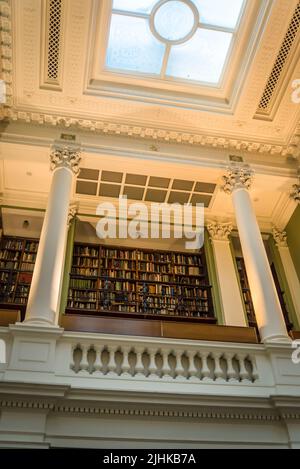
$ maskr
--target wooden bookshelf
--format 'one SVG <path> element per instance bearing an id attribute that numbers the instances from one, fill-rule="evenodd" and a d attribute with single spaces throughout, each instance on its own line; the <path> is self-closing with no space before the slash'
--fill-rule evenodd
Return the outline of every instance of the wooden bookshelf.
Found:
<path id="1" fill-rule="evenodd" d="M 245 266 L 244 259 L 238 256 L 236 259 L 238 270 L 240 283 L 243 295 L 244 302 L 249 325 L 249 326 L 253 327 L 257 327 L 257 323 L 253 304 L 250 290 Z M 282 291 L 274 264 L 272 264 L 271 269 L 277 292 L 281 306 L 282 311 L 288 331 L 289 331 L 293 328 L 293 324 L 290 322 L 289 315 L 286 305 L 284 297 L 284 291 Z"/>
<path id="2" fill-rule="evenodd" d="M 242 291 L 243 299 L 246 311 L 248 322 L 250 326 L 256 326 L 256 320 L 254 308 L 253 304 L 247 275 L 244 260 L 242 257 L 237 257 L 236 260 L 238 270 L 241 289 Z"/>
<path id="3" fill-rule="evenodd" d="M 73 259 L 70 277 L 68 300 L 66 314 L 80 314 L 118 316 L 149 318 L 172 319 L 190 321 L 216 322 L 213 310 L 212 296 L 208 278 L 204 252 L 193 254 L 117 247 L 110 246 L 81 244 L 75 243 L 73 253 Z"/>
<path id="4" fill-rule="evenodd" d="M 33 273 L 39 241 L 35 239 L 30 239 L 18 237 L 14 237 L 2 236 L 0 243 L 0 307 L 13 308 L 17 307 L 21 310 L 23 319 L 26 306 Z"/>

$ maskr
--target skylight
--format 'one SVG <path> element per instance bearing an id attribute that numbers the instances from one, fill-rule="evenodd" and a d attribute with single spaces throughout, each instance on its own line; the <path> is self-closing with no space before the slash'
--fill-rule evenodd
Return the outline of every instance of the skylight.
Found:
<path id="1" fill-rule="evenodd" d="M 112 12 L 106 59 L 106 69 L 117 72 L 134 73 L 161 79 L 169 79 L 190 80 L 218 86 L 221 79 L 238 26 L 240 18 L 244 9 L 245 0 L 112 0 Z"/>

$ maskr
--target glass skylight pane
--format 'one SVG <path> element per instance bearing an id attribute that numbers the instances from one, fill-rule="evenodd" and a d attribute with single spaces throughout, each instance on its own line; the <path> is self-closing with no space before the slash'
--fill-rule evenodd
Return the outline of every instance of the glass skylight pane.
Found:
<path id="1" fill-rule="evenodd" d="M 114 0 L 113 3 L 113 9 L 118 10 L 134 12 L 146 13 L 150 13 L 154 5 L 159 0 Z"/>
<path id="2" fill-rule="evenodd" d="M 197 7 L 199 11 L 200 19 L 200 23 L 210 24 L 223 27 L 234 28 L 237 26 L 238 19 L 243 6 L 244 0 L 192 0 Z"/>
<path id="3" fill-rule="evenodd" d="M 215 84 L 219 82 L 230 45 L 232 37 L 231 33 L 202 29 L 199 28 L 192 39 L 186 43 L 179 45 L 172 46 L 170 53 L 166 74 L 174 77 L 205 82 Z"/>
<path id="4" fill-rule="evenodd" d="M 110 68 L 146 73 L 159 74 L 161 69 L 164 54 L 165 46 L 154 37 L 150 30 L 148 20 L 140 18 L 114 14 L 112 16 L 108 46 L 106 60 L 106 66 Z"/>
<path id="5" fill-rule="evenodd" d="M 193 28 L 195 20 L 194 14 L 191 8 L 186 4 L 180 1 L 171 1 L 164 4 L 158 9 L 154 19 L 154 26 L 159 35 L 163 38 L 172 41 L 180 40 L 189 34 Z"/>

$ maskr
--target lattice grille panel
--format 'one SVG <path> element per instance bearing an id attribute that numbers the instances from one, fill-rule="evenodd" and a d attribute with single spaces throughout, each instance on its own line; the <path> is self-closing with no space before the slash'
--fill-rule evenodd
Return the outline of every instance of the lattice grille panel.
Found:
<path id="1" fill-rule="evenodd" d="M 57 81 L 59 77 L 60 46 L 62 14 L 62 0 L 49 0 L 49 18 L 48 41 L 48 65 L 47 69 L 48 79 L 52 80 Z"/>
<path id="2" fill-rule="evenodd" d="M 257 112 L 269 113 L 272 102 L 272 98 L 280 79 L 282 71 L 289 56 L 300 26 L 300 1 L 294 13 L 294 14 L 287 32 L 274 65 L 270 76 L 267 84 L 264 90 Z"/>

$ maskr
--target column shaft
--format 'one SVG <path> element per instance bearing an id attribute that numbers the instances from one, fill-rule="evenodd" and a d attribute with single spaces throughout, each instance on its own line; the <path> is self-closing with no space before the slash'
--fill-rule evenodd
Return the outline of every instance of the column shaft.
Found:
<path id="1" fill-rule="evenodd" d="M 35 322 L 53 324 L 57 324 L 57 316 L 59 305 L 59 298 L 62 272 L 62 268 L 64 264 L 64 253 L 67 229 L 67 224 L 70 194 L 72 183 L 72 171 L 64 167 L 59 167 L 54 171 L 47 208 L 43 225 L 29 296 L 25 322 Z"/>
<path id="2" fill-rule="evenodd" d="M 275 285 L 264 245 L 248 191 L 245 187 L 236 186 L 233 190 L 233 200 L 242 249 L 251 291 L 256 317 L 262 340 L 264 341 L 287 340 L 288 336 Z"/>

